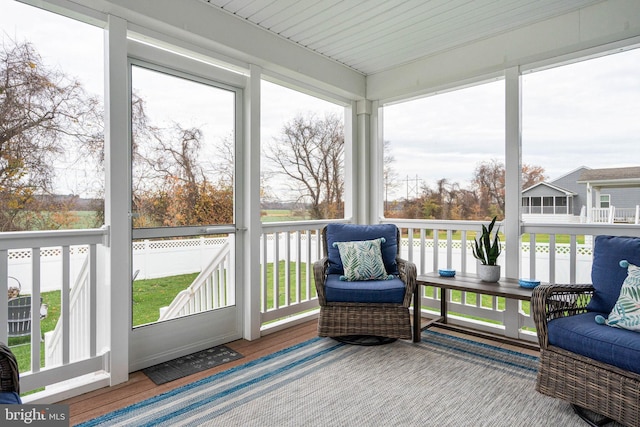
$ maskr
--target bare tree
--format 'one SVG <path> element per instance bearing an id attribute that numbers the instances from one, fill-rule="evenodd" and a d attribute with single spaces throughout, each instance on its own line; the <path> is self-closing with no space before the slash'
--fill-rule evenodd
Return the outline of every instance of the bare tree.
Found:
<path id="1" fill-rule="evenodd" d="M 538 183 L 545 181 L 547 178 L 544 172 L 544 168 L 538 166 L 523 164 L 522 169 L 522 189 L 528 188 Z"/>
<path id="2" fill-rule="evenodd" d="M 479 213 L 486 218 L 494 216 L 504 217 L 505 201 L 505 165 L 494 158 L 490 161 L 479 163 L 474 173 L 473 184 L 477 194 L 479 203 Z M 527 188 L 546 179 L 543 168 L 539 166 L 527 165 L 522 165 L 522 188 Z"/>
<path id="3" fill-rule="evenodd" d="M 86 94 L 80 83 L 60 71 L 46 67 L 40 56 L 29 42 L 17 43 L 10 41 L 0 47 L 0 231 L 56 227 L 51 221 L 45 224 L 32 221 L 25 213 L 48 208 L 41 203 L 44 199 L 35 197 L 50 194 L 55 174 L 54 165 L 56 158 L 74 153 L 78 155 L 101 152 L 103 144 L 103 125 L 101 104 L 99 100 Z"/>
<path id="4" fill-rule="evenodd" d="M 146 129 L 140 129 L 138 141 L 134 147 L 137 151 L 136 160 L 136 168 L 139 185 L 134 190 L 133 204 L 138 214 L 134 222 L 135 227 L 196 225 L 209 224 L 230 224 L 233 220 L 233 159 L 226 158 L 224 154 L 218 169 L 215 165 L 212 171 L 218 173 L 218 182 L 212 182 L 211 177 L 204 168 L 201 156 L 203 133 L 199 128 L 184 128 L 177 122 L 164 129 L 145 123 Z M 232 139 L 226 141 L 226 154 L 233 155 Z M 140 117 L 146 117 L 142 112 Z"/>
<path id="5" fill-rule="evenodd" d="M 478 195 L 480 206 L 479 206 L 481 214 L 489 216 L 496 215 L 500 217 L 504 217 L 505 199 L 505 169 L 504 164 L 496 159 L 479 163 L 475 170 L 472 182 L 475 190 Z"/>
<path id="6" fill-rule="evenodd" d="M 219 176 L 221 180 L 229 184 L 234 183 L 235 167 L 235 138 L 233 132 L 229 135 L 220 139 L 216 146 L 216 157 L 210 161 L 211 165 L 211 170 Z"/>
<path id="7" fill-rule="evenodd" d="M 343 215 L 343 204 L 344 182 L 343 172 L 344 164 L 344 128 L 342 120 L 336 115 L 329 115 L 321 119 L 312 116 L 304 117 L 300 115 L 284 125 L 281 134 L 267 150 L 265 156 L 276 165 L 275 173 L 285 176 L 292 191 L 297 192 L 299 199 L 310 204 L 310 215 L 313 219 L 336 218 Z"/>

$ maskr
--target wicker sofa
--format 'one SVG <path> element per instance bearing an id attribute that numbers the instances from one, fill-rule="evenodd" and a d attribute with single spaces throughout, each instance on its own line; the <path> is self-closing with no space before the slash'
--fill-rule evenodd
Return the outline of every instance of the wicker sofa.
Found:
<path id="1" fill-rule="evenodd" d="M 320 308 L 318 327 L 318 336 L 333 337 L 340 337 L 361 335 L 403 339 L 412 339 L 409 308 L 416 283 L 416 265 L 399 257 L 400 239 L 399 229 L 394 224 L 365 225 L 345 224 L 329 224 L 322 231 L 324 257 L 314 263 L 314 275 Z M 398 277 L 392 280 L 380 280 L 349 282 L 338 280 L 343 271 L 339 251 L 333 247 L 333 243 L 339 241 L 360 241 L 385 237 L 385 242 L 382 247 L 382 254 L 387 272 L 396 273 Z"/>
<path id="2" fill-rule="evenodd" d="M 536 388 L 540 393 L 562 399 L 572 404 L 579 415 L 585 416 L 584 408 L 628 426 L 640 426 L 640 332 L 616 328 L 596 323 L 596 316 L 608 316 L 620 293 L 620 288 L 626 277 L 626 269 L 620 268 L 619 263 L 623 259 L 640 266 L 640 238 L 612 236 L 597 236 L 595 240 L 592 274 L 593 285 L 560 285 L 554 284 L 538 286 L 533 292 L 531 309 L 536 325 L 541 352 Z"/>

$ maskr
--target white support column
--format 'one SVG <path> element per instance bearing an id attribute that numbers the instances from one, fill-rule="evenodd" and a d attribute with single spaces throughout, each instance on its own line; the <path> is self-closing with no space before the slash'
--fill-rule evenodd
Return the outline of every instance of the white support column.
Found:
<path id="1" fill-rule="evenodd" d="M 344 192 L 343 196 L 344 200 L 344 214 L 345 218 L 350 219 L 356 218 L 356 213 L 358 209 L 356 197 L 358 179 L 357 175 L 358 165 L 358 160 L 356 154 L 358 151 L 356 146 L 358 139 L 358 123 L 356 111 L 358 106 L 354 100 L 349 107 L 345 107 L 344 116 L 344 127 L 345 145 L 344 154 L 345 158 L 344 165 Z"/>
<path id="2" fill-rule="evenodd" d="M 592 223 L 594 219 L 593 216 L 592 189 L 591 185 L 588 181 L 586 184 L 586 197 L 587 223 Z"/>
<path id="3" fill-rule="evenodd" d="M 129 358 L 129 340 L 122 337 L 131 337 L 131 264 L 130 179 L 131 169 L 130 165 L 129 110 L 130 99 L 128 85 L 127 36 L 127 22 L 121 18 L 110 15 L 105 34 L 105 223 L 109 228 L 108 244 L 105 250 L 104 281 L 99 283 L 97 289 L 99 322 L 104 328 L 104 342 L 98 341 L 99 351 L 104 344 L 110 348 L 109 370 L 111 375 L 111 386 L 128 380 Z"/>
<path id="4" fill-rule="evenodd" d="M 236 254 L 238 262 L 244 263 L 243 275 L 242 279 L 244 284 L 243 307 L 244 314 L 243 337 L 249 341 L 260 337 L 261 316 L 260 307 L 260 239 L 262 231 L 260 213 L 260 155 L 261 151 L 260 134 L 261 75 L 262 71 L 261 67 L 251 64 L 247 87 L 244 92 L 244 127 L 242 171 L 238 171 L 244 178 L 244 188 L 243 195 L 244 211 L 241 215 L 239 228 L 247 231 L 239 231 L 239 238 L 243 238 L 244 250 L 242 254 Z"/>
<path id="5" fill-rule="evenodd" d="M 521 128 L 521 81 L 519 67 L 513 67 L 506 70 L 505 83 L 505 136 L 506 140 L 505 149 L 505 220 L 503 230 L 506 242 L 505 278 L 518 278 L 519 274 L 521 235 L 520 229 L 521 217 L 521 175 L 522 153 Z"/>
<path id="6" fill-rule="evenodd" d="M 354 163 L 353 185 L 355 207 L 354 218 L 355 222 L 363 224 L 373 223 L 377 222 L 377 217 L 372 218 L 370 206 L 371 196 L 372 162 L 371 137 L 371 111 L 372 103 L 368 100 L 359 100 L 356 105 L 357 123 L 357 137 L 354 147 Z"/>
<path id="7" fill-rule="evenodd" d="M 371 148 L 371 165 L 372 177 L 376 177 L 375 180 L 371 180 L 370 191 L 370 201 L 368 209 L 369 213 L 370 223 L 375 224 L 384 216 L 384 153 L 382 120 L 383 122 L 383 111 L 379 106 L 378 100 L 371 103 L 370 127 L 369 145 Z"/>

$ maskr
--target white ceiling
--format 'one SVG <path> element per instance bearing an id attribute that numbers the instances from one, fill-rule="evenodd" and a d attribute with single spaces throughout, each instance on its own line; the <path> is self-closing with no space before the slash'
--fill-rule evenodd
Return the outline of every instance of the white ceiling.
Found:
<path id="1" fill-rule="evenodd" d="M 238 19 L 258 26 L 366 75 L 375 74 L 448 49 L 564 14 L 601 1 L 597 0 L 202 0 L 214 7 L 224 10 Z"/>

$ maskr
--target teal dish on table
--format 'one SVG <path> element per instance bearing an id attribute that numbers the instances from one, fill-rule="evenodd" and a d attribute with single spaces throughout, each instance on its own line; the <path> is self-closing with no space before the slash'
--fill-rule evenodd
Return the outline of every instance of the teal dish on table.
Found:
<path id="1" fill-rule="evenodd" d="M 534 288 L 540 284 L 540 280 L 528 279 L 519 279 L 519 286 L 523 287 L 524 288 Z"/>
<path id="2" fill-rule="evenodd" d="M 445 277 L 454 277 L 456 272 L 455 270 L 449 269 L 439 269 L 438 272 L 440 276 Z"/>

